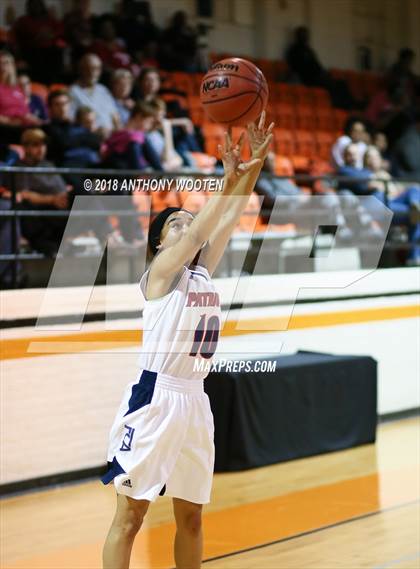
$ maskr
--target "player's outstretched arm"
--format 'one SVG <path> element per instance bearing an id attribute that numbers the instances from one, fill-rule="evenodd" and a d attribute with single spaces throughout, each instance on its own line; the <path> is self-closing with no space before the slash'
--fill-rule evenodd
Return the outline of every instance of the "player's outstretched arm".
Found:
<path id="1" fill-rule="evenodd" d="M 200 257 L 200 263 L 206 266 L 210 274 L 214 272 L 223 254 L 227 244 L 248 202 L 256 183 L 265 159 L 268 153 L 272 138 L 273 123 L 265 129 L 265 112 L 263 112 L 257 125 L 251 123 L 248 127 L 248 137 L 252 153 L 251 160 L 260 160 L 259 166 L 251 169 L 243 175 L 227 197 L 220 196 L 224 211 L 212 233 L 204 250 Z M 225 168 L 225 172 L 229 171 L 232 160 L 239 159 L 237 153 L 232 157 L 233 149 L 239 149 L 239 156 L 243 141 L 242 135 L 236 146 L 232 146 L 231 135 L 227 133 L 224 147 L 220 149 Z"/>
<path id="2" fill-rule="evenodd" d="M 168 290 L 173 280 L 183 267 L 191 262 L 210 236 L 217 222 L 223 214 L 225 209 L 225 200 L 235 189 L 243 177 L 259 171 L 262 163 L 261 159 L 257 157 L 247 162 L 241 162 L 240 157 L 240 147 L 233 147 L 229 145 L 230 159 L 229 166 L 225 172 L 223 190 L 220 194 L 211 196 L 205 206 L 194 219 L 183 237 L 172 246 L 165 247 L 157 254 L 150 267 L 149 283 L 153 281 L 153 288 L 157 287 L 160 291 Z"/>

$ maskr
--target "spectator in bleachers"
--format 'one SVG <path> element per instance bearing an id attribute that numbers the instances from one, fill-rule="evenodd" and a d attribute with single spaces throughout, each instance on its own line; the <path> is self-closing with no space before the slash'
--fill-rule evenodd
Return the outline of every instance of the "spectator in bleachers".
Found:
<path id="1" fill-rule="evenodd" d="M 364 162 L 365 168 L 371 175 L 373 179 L 367 183 L 367 188 L 375 198 L 386 204 L 394 212 L 393 223 L 407 226 L 408 231 L 409 241 L 412 245 L 408 258 L 409 264 L 420 265 L 420 185 L 414 185 L 406 188 L 403 184 L 395 183 L 389 173 L 382 168 L 382 159 L 378 150 L 372 146 L 366 150 Z M 372 202 L 366 206 L 374 217 L 375 214 L 375 202 Z"/>
<path id="2" fill-rule="evenodd" d="M 290 46 L 286 50 L 285 58 L 292 75 L 291 79 L 295 81 L 299 80 L 305 85 L 322 87 L 328 90 L 334 105 L 341 108 L 346 109 L 354 108 L 356 104 L 345 81 L 334 79 L 328 71 L 322 65 L 315 51 L 310 45 L 310 33 L 308 28 L 304 26 L 299 26 L 294 31 L 294 39 Z"/>
<path id="3" fill-rule="evenodd" d="M 14 253 L 12 235 L 13 227 L 13 223 L 11 218 L 0 216 L 0 254 L 9 255 Z M 11 192 L 7 185 L 8 180 L 4 174 L 0 171 L 0 211 L 6 211 L 10 210 L 12 206 L 11 197 Z M 20 156 L 5 143 L 0 143 L 0 166 L 14 166 Z M 12 266 L 10 261 L 0 261 L 0 284 L 3 289 L 12 285 Z M 18 246 L 21 238 L 20 219 L 16 218 L 16 228 L 15 237 L 16 243 Z M 17 270 L 18 286 L 24 286 L 21 264 L 18 262 Z"/>
<path id="4" fill-rule="evenodd" d="M 99 153 L 101 141 L 100 137 L 85 126 L 74 123 L 71 117 L 70 104 L 70 98 L 68 92 L 64 89 L 51 92 L 48 99 L 49 110 L 51 119 L 50 123 L 47 127 L 50 143 L 48 156 L 55 164 L 61 167 L 88 168 L 93 167 L 100 162 L 100 157 Z"/>
<path id="5" fill-rule="evenodd" d="M 63 50 L 65 46 L 63 39 L 64 31 L 62 23 L 47 9 L 44 0 L 26 0 L 26 14 L 17 19 L 14 25 L 13 30 L 19 56 L 27 62 L 34 80 L 49 84 L 61 71 L 63 64 Z"/>
<path id="6" fill-rule="evenodd" d="M 113 73 L 111 79 L 111 91 L 114 98 L 119 115 L 120 123 L 123 127 L 127 123 L 130 117 L 130 114 L 134 106 L 135 102 L 131 95 L 133 87 L 133 75 L 128 69 L 116 69 Z"/>
<path id="7" fill-rule="evenodd" d="M 63 19 L 65 39 L 70 44 L 72 61 L 76 63 L 88 50 L 93 40 L 92 29 L 91 0 L 72 0 L 72 7 L 70 11 L 66 13 Z"/>
<path id="8" fill-rule="evenodd" d="M 193 166 L 194 162 L 191 156 L 191 152 L 200 152 L 200 148 L 195 137 L 194 126 L 192 122 L 189 118 L 185 117 L 167 119 L 166 104 L 162 99 L 155 99 L 150 104 L 156 109 L 157 115 L 157 128 L 148 134 L 148 138 L 154 143 L 156 149 L 161 152 L 161 155 L 172 156 L 169 160 L 173 166 L 167 169 L 175 169 L 182 165 L 189 166 Z M 176 166 L 179 161 L 181 157 L 181 162 Z"/>
<path id="9" fill-rule="evenodd" d="M 378 131 L 381 130 L 387 137 L 390 150 L 392 150 L 393 145 L 400 136 L 406 127 L 411 121 L 414 113 L 414 108 L 413 101 L 408 94 L 401 81 L 392 85 L 388 85 L 381 99 L 381 93 L 378 94 L 376 101 L 374 96 L 366 115 Z"/>
<path id="10" fill-rule="evenodd" d="M 275 154 L 271 151 L 267 156 L 260 176 L 255 187 L 256 193 L 263 197 L 262 209 L 265 213 L 261 216 L 267 224 L 276 202 L 278 204 L 277 217 L 271 218 L 271 223 L 288 224 L 291 220 L 291 216 L 296 213 L 294 221 L 299 229 L 312 230 L 318 226 L 318 222 L 311 210 L 316 209 L 322 209 L 328 212 L 329 223 L 337 226 L 336 237 L 342 241 L 349 241 L 353 236 L 353 232 L 348 226 L 342 211 L 339 197 L 332 191 L 319 196 L 312 200 L 312 196 L 306 195 L 292 180 L 275 178 Z M 325 215 L 322 216 L 323 222 L 325 224 Z"/>
<path id="11" fill-rule="evenodd" d="M 392 171 L 394 175 L 418 181 L 420 180 L 420 111 L 418 110 L 415 118 L 412 122 L 407 124 L 405 129 L 399 138 L 395 143 L 392 149 L 391 159 L 392 163 Z"/>
<path id="12" fill-rule="evenodd" d="M 39 119 L 44 122 L 48 119 L 47 109 L 43 99 L 39 96 L 33 93 L 32 94 L 31 82 L 30 77 L 25 73 L 20 73 L 18 79 L 18 83 L 25 97 L 25 100 L 31 114 Z"/>
<path id="13" fill-rule="evenodd" d="M 100 140 L 101 139 L 100 135 L 100 131 L 98 132 L 96 121 L 96 115 L 93 109 L 86 106 L 82 106 L 78 108 L 75 119 L 75 124 L 83 128 L 87 131 L 91 133 L 96 133 Z"/>
<path id="14" fill-rule="evenodd" d="M 137 98 L 149 103 L 159 97 L 161 85 L 160 75 L 158 69 L 151 67 L 146 67 L 142 69 L 137 81 L 138 93 L 137 92 L 138 97 Z"/>
<path id="15" fill-rule="evenodd" d="M 420 77 L 413 72 L 413 68 L 415 57 L 415 52 L 409 48 L 404 48 L 399 51 L 398 59 L 390 68 L 387 75 L 387 83 L 392 86 L 396 84 L 401 84 L 404 90 L 411 99 L 420 94 Z"/>
<path id="16" fill-rule="evenodd" d="M 364 166 L 363 160 L 364 152 L 361 159 L 359 145 L 353 142 L 352 142 L 344 148 L 343 155 L 343 165 L 337 169 L 337 175 L 339 176 L 352 178 L 351 180 L 343 181 L 339 181 L 339 188 L 350 190 L 357 195 L 369 195 L 372 193 L 368 188 L 368 178 L 370 178 L 371 174 Z"/>
<path id="17" fill-rule="evenodd" d="M 151 107 L 155 110 L 156 118 L 154 126 L 146 135 L 146 139 L 151 145 L 161 161 L 163 169 L 170 171 L 179 169 L 183 163 L 183 159 L 180 154 L 175 150 L 172 125 L 170 120 L 166 118 L 166 107 L 165 102 L 161 99 L 156 99 L 150 103 Z"/>
<path id="18" fill-rule="evenodd" d="M 140 3 L 135 0 L 122 0 L 120 4 L 120 11 L 117 23 L 117 28 L 119 36 L 124 38 L 129 52 L 133 54 L 144 53 L 148 52 L 151 46 L 155 46 L 160 39 L 161 33 L 159 29 L 153 21 L 149 3 L 144 2 Z"/>
<path id="19" fill-rule="evenodd" d="M 294 35 L 294 40 L 286 51 L 286 60 L 290 70 L 307 86 L 319 86 L 326 87 L 329 80 L 328 74 L 320 62 L 316 53 L 310 45 L 310 35 L 307 27 L 302 26 L 295 28 Z"/>
<path id="20" fill-rule="evenodd" d="M 372 144 L 379 152 L 381 156 L 382 162 L 382 168 L 387 171 L 390 170 L 390 156 L 388 150 L 388 141 L 386 136 L 384 132 L 379 131 L 375 131 L 372 136 Z"/>
<path id="21" fill-rule="evenodd" d="M 0 53 L 0 134 L 3 142 L 12 143 L 18 143 L 20 139 L 22 127 L 39 124 L 41 122 L 39 118 L 31 114 L 24 95 L 18 84 L 14 57 L 9 52 L 2 50 Z"/>
<path id="22" fill-rule="evenodd" d="M 192 72 L 199 71 L 198 56 L 198 36 L 197 32 L 188 22 L 188 17 L 185 11 L 180 10 L 174 13 L 168 27 L 162 32 L 160 58 L 163 69 Z"/>
<path id="23" fill-rule="evenodd" d="M 91 52 L 96 54 L 101 60 L 104 67 L 105 71 L 111 72 L 115 69 L 120 68 L 130 68 L 131 62 L 131 56 L 127 51 L 123 40 L 117 37 L 114 23 L 112 17 L 108 16 L 103 16 L 99 25 L 99 37 L 95 39 L 91 47 Z"/>
<path id="24" fill-rule="evenodd" d="M 108 136 L 119 124 L 119 119 L 118 112 L 115 101 L 110 92 L 104 85 L 99 82 L 102 71 L 102 64 L 98 56 L 89 52 L 83 56 L 79 63 L 79 80 L 69 88 L 69 92 L 72 102 L 73 110 L 74 114 L 80 106 L 87 106 L 93 109 L 96 114 L 98 127 L 103 131 L 104 136 Z"/>
<path id="25" fill-rule="evenodd" d="M 136 100 L 138 99 L 147 102 L 152 102 L 166 93 L 181 93 L 175 88 L 165 89 L 161 89 L 161 81 L 158 69 L 151 67 L 146 67 L 142 69 L 134 87 L 133 94 Z M 189 117 L 187 108 L 182 108 L 178 100 L 174 99 L 167 102 L 167 113 L 170 118 Z"/>
<path id="26" fill-rule="evenodd" d="M 145 136 L 154 128 L 157 116 L 156 110 L 152 105 L 142 102 L 137 102 L 131 113 L 130 118 L 124 128 L 116 131 L 109 137 L 105 144 L 104 161 L 107 167 L 114 168 L 143 170 L 149 167 L 161 171 L 163 167 L 159 156 Z"/>
<path id="27" fill-rule="evenodd" d="M 68 192 L 64 179 L 58 174 L 50 175 L 39 173 L 25 173 L 18 173 L 15 178 L 15 186 L 18 193 L 20 209 L 54 210 L 59 209 L 64 210 L 68 209 Z M 29 242 L 33 248 L 48 255 L 55 255 L 59 248 L 67 220 L 67 216 L 61 217 L 21 217 L 22 234 Z M 21 143 L 24 149 L 24 157 L 16 163 L 16 166 L 47 167 L 55 166 L 45 159 L 47 150 L 46 135 L 41 129 L 34 129 L 28 129 L 23 133 Z"/>
<path id="28" fill-rule="evenodd" d="M 367 147 L 366 140 L 367 131 L 364 123 L 358 118 L 351 117 L 347 121 L 344 130 L 344 134 L 338 138 L 332 148 L 331 155 L 333 164 L 335 168 L 340 168 L 345 165 L 344 154 L 345 149 L 352 143 L 357 147 L 357 151 L 356 168 L 363 168 L 363 157 Z"/>

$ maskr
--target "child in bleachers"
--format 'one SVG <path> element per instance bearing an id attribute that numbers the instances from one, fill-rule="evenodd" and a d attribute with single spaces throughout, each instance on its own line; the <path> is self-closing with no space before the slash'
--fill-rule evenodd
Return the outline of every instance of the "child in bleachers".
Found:
<path id="1" fill-rule="evenodd" d="M 156 108 L 144 102 L 140 102 L 135 104 L 129 120 L 124 128 L 116 131 L 106 140 L 104 156 L 106 165 L 112 168 L 143 170 L 150 167 L 156 170 L 162 170 L 163 166 L 159 155 L 147 139 L 146 135 L 154 128 L 157 116 Z"/>

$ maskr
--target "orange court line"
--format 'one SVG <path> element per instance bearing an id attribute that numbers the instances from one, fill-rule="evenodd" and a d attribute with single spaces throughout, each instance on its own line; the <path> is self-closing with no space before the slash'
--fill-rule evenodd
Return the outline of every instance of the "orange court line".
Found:
<path id="1" fill-rule="evenodd" d="M 90 352 L 101 350 L 110 350 L 127 347 L 140 347 L 143 335 L 141 330 L 102 330 L 87 332 L 77 332 L 59 335 L 24 338 L 5 339 L 0 341 L 0 360 L 34 357 L 51 354 Z M 294 330 L 315 327 L 324 327 L 387 320 L 420 317 L 420 305 L 407 305 L 405 306 L 376 308 L 301 315 L 295 315 L 283 317 L 269 317 L 262 319 L 231 320 L 226 322 L 221 333 L 223 337 L 278 331 Z"/>
<path id="2" fill-rule="evenodd" d="M 416 501 L 420 498 L 419 472 L 406 469 L 374 474 L 294 492 L 269 499 L 204 514 L 204 559 L 225 555 L 294 536 L 382 510 Z M 130 568 L 135 569 L 166 569 L 174 567 L 173 552 L 174 523 L 167 523 L 156 527 L 141 530 L 135 541 Z M 11 564 L 3 565 L 3 569 L 99 569 L 101 565 L 101 555 L 102 541 L 49 552 L 44 555 L 25 559 Z"/>

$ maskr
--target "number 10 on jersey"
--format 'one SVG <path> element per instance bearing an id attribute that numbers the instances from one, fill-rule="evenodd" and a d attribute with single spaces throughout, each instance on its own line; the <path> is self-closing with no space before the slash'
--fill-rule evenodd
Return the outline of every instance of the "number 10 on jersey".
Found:
<path id="1" fill-rule="evenodd" d="M 214 315 L 209 317 L 206 323 L 206 315 L 204 314 L 200 316 L 200 320 L 194 333 L 194 341 L 189 355 L 193 357 L 197 356 L 197 354 L 206 359 L 210 359 L 216 350 L 220 329 L 220 321 L 218 317 Z"/>

